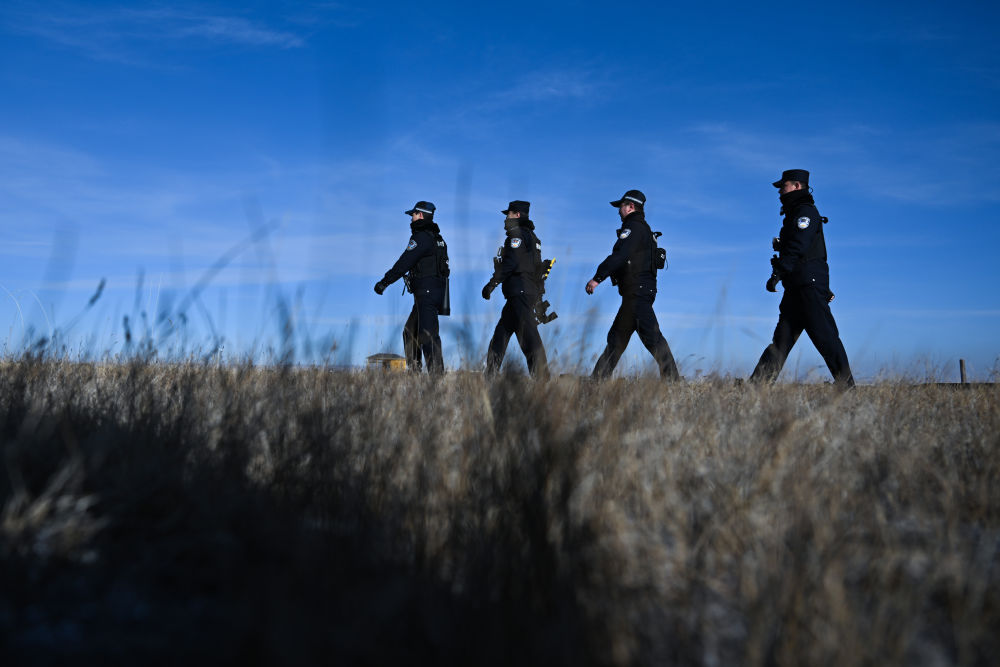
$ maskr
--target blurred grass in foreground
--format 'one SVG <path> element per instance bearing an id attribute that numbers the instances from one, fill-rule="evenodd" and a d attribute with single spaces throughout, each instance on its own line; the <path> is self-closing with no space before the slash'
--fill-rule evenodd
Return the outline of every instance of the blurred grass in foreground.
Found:
<path id="1" fill-rule="evenodd" d="M 0 478 L 0 663 L 41 664 L 84 661 L 285 664 L 419 662 L 454 664 L 985 664 L 1000 652 L 1000 391 L 993 385 L 958 388 L 885 382 L 843 394 L 826 385 L 735 386 L 720 381 L 667 386 L 647 377 L 597 383 L 569 376 L 541 384 L 519 375 L 488 381 L 477 373 L 454 372 L 438 378 L 302 369 L 140 363 L 99 365 L 26 358 L 0 363 L 3 473 Z"/>

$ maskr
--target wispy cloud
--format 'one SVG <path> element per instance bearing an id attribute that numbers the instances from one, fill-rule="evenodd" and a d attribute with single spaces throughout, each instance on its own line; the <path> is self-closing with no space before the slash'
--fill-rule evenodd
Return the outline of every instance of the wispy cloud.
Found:
<path id="1" fill-rule="evenodd" d="M 178 38 L 197 37 L 220 42 L 264 47 L 271 46 L 282 48 L 294 48 L 304 46 L 304 40 L 294 33 L 265 28 L 241 17 L 168 15 L 163 18 L 168 22 L 173 22 L 173 34 Z"/>
<path id="2" fill-rule="evenodd" d="M 528 73 L 505 89 L 495 94 L 495 99 L 514 100 L 520 102 L 533 102 L 560 99 L 585 99 L 600 93 L 606 85 L 602 76 L 591 70 L 562 69 L 542 70 Z"/>
<path id="3" fill-rule="evenodd" d="M 953 318 L 963 317 L 986 318 L 1000 317 L 1000 310 L 996 309 L 891 309 L 893 310 L 880 311 L 880 314 L 891 316 L 939 320 L 944 321 Z"/>
<path id="4" fill-rule="evenodd" d="M 710 164 L 723 164 L 732 172 L 752 172 L 760 178 L 777 175 L 776 170 L 788 165 L 822 165 L 822 171 L 817 169 L 817 180 L 862 192 L 874 197 L 923 206 L 952 206 L 957 202 L 1000 202 L 1000 168 L 996 159 L 1000 151 L 1000 123 L 966 123 L 905 130 L 867 125 L 851 125 L 815 128 L 797 132 L 792 142 L 786 134 L 742 128 L 722 123 L 699 125 L 690 129 L 703 157 L 691 169 Z"/>
<path id="5" fill-rule="evenodd" d="M 90 58 L 139 65 L 150 64 L 145 54 L 151 45 L 179 48 L 185 46 L 239 46 L 251 48 L 293 49 L 305 46 L 305 38 L 292 30 L 276 28 L 243 16 L 218 14 L 169 8 L 147 9 L 95 9 L 65 5 L 43 10 L 31 6 L 21 11 L 10 11 L 5 21 L 7 30 L 37 37 L 63 47 L 80 51 Z"/>
<path id="6" fill-rule="evenodd" d="M 504 114 L 513 109 L 540 109 L 551 110 L 561 104 L 580 104 L 603 103 L 613 85 L 610 71 L 598 67 L 583 64 L 576 66 L 552 66 L 519 73 L 510 77 L 483 76 L 477 86 L 470 87 L 466 80 L 454 92 L 454 98 L 461 101 L 429 117 L 427 124 L 429 130 L 454 132 L 458 128 L 468 133 L 491 131 L 495 124 L 504 120 Z"/>

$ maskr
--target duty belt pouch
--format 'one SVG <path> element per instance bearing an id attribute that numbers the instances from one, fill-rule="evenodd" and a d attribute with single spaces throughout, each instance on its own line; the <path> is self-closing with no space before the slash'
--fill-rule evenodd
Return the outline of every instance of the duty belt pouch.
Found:
<path id="1" fill-rule="evenodd" d="M 657 245 L 657 239 L 663 234 L 660 232 L 653 232 L 653 262 L 654 270 L 664 270 L 667 266 L 666 249 Z"/>

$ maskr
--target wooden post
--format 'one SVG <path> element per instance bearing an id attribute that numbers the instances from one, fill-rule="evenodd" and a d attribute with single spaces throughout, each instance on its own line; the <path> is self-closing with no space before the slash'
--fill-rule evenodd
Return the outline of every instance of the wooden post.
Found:
<path id="1" fill-rule="evenodd" d="M 966 366 L 966 362 L 964 359 L 960 359 L 960 371 L 961 383 L 963 384 L 967 383 Z"/>

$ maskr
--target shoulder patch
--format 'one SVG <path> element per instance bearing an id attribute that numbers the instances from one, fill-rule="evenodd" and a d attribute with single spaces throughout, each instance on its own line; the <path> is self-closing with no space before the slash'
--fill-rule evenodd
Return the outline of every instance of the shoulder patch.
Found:
<path id="1" fill-rule="evenodd" d="M 411 238 L 407 246 L 407 251 L 412 250 L 416 248 L 417 247 L 417 243 L 415 239 Z"/>
<path id="2" fill-rule="evenodd" d="M 510 239 L 510 243 L 511 247 L 516 249 L 520 247 L 522 243 L 522 239 L 518 238 L 515 237 Z"/>
<path id="3" fill-rule="evenodd" d="M 436 242 L 438 247 L 445 247 L 446 245 L 444 241 L 442 240 L 440 240 Z"/>
<path id="4" fill-rule="evenodd" d="M 809 227 L 810 221 L 810 217 L 800 217 L 797 221 L 797 225 L 799 229 L 805 229 Z"/>
<path id="5" fill-rule="evenodd" d="M 536 242 L 535 247 L 536 245 L 536 249 L 540 250 L 541 248 L 541 244 Z"/>
<path id="6" fill-rule="evenodd" d="M 626 238 L 630 235 L 632 230 L 629 228 L 624 228 L 620 231 L 619 236 L 620 239 L 624 239 Z"/>

